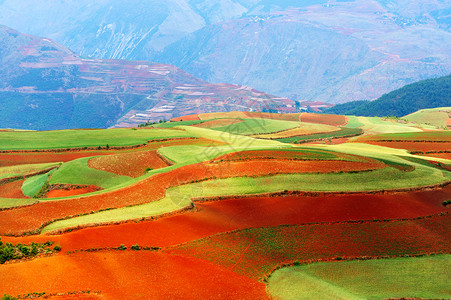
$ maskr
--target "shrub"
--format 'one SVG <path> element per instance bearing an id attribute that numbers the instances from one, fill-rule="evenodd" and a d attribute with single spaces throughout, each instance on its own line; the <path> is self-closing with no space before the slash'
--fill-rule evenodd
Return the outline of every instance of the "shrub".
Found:
<path id="1" fill-rule="evenodd" d="M 442 201 L 442 205 L 446 207 L 447 206 L 451 204 L 451 200 L 447 200 L 443 202 Z"/>
<path id="2" fill-rule="evenodd" d="M 2 300 L 17 300 L 18 298 L 5 294 L 4 294 L 1 299 Z"/>
<path id="3" fill-rule="evenodd" d="M 140 250 L 140 246 L 136 244 L 136 245 L 131 246 L 131 250 L 136 250 L 134 251 L 139 250 Z"/>
<path id="4" fill-rule="evenodd" d="M 124 245 L 122 243 L 118 249 L 122 251 L 127 250 L 127 247 Z"/>
<path id="5" fill-rule="evenodd" d="M 61 251 L 61 246 L 59 245 L 55 245 L 53 249 L 53 251 L 57 252 Z"/>

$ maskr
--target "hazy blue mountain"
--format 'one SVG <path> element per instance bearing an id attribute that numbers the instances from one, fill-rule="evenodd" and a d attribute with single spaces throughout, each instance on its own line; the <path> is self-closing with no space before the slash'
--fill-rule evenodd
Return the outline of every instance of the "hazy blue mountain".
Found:
<path id="1" fill-rule="evenodd" d="M 273 110 L 292 113 L 295 109 L 295 101 L 269 95 L 247 87 L 227 84 L 211 84 L 195 77 L 174 66 L 141 61 L 112 60 L 83 58 L 61 45 L 49 39 L 26 35 L 4 26 L 0 26 L 0 113 L 0 128 L 14 128 L 39 130 L 79 128 L 130 127 L 149 121 L 156 121 L 196 113 L 238 110 Z M 313 103 L 303 103 L 305 107 Z"/>
<path id="2" fill-rule="evenodd" d="M 85 0 L 0 0 L 0 23 L 30 34 L 49 37 L 83 56 L 102 58 L 156 61 L 176 65 L 207 81 L 249 85 L 270 93 L 298 99 L 338 102 L 377 98 L 387 92 L 418 80 L 449 74 L 451 70 L 451 41 L 450 24 L 451 0 L 371 0 L 363 1 L 341 0 L 308 0 L 304 1 L 284 0 L 160 0 L 146 1 L 102 0 L 95 1 Z"/>

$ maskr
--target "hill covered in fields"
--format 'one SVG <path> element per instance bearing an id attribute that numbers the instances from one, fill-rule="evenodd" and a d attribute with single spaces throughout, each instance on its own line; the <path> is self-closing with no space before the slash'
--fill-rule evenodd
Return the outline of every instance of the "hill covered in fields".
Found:
<path id="1" fill-rule="evenodd" d="M 176 67 L 171 65 L 140 61 L 94 59 L 81 57 L 65 47 L 49 39 L 26 35 L 4 26 L 0 26 L 0 39 L 2 46 L 0 50 L 0 96 L 2 108 L 0 110 L 0 127 L 38 130 L 82 128 L 131 127 L 148 121 L 152 122 L 193 113 L 238 110 L 245 110 L 293 112 L 297 110 L 295 105 L 316 107 L 326 105 L 322 103 L 306 102 L 296 104 L 294 101 L 266 94 L 245 86 L 226 84 L 211 84 L 195 77 Z"/>
<path id="2" fill-rule="evenodd" d="M 0 292 L 19 298 L 43 296 L 53 299 L 141 299 L 155 298 L 250 299 L 334 298 L 338 295 L 347 299 L 376 298 L 450 298 L 445 269 L 450 266 L 451 131 L 420 123 L 436 111 L 421 111 L 411 115 L 412 122 L 381 118 L 307 113 L 282 114 L 234 111 L 196 114 L 174 118 L 169 122 L 150 124 L 136 128 L 47 131 L 0 130 L 0 279 Z M 375 281 L 370 286 L 364 280 Z"/>
<path id="3" fill-rule="evenodd" d="M 346 0 L 314 0 L 304 1 L 282 0 L 176 0 L 144 2 L 131 5 L 126 0 L 76 1 L 41 0 L 37 6 L 35 0 L 0 0 L 0 23 L 28 34 L 49 37 L 85 57 L 154 61 L 174 65 L 208 82 L 251 86 L 264 92 L 297 100 L 303 100 L 339 103 L 355 100 L 373 100 L 390 91 L 419 80 L 446 75 L 451 72 L 450 57 L 446 45 L 451 44 L 449 11 L 451 7 L 450 1 L 429 0 L 401 1 L 373 0 L 364 1 Z"/>

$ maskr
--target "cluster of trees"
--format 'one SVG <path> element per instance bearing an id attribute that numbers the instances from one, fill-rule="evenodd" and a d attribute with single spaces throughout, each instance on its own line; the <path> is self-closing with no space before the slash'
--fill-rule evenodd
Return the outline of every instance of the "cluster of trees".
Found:
<path id="1" fill-rule="evenodd" d="M 376 116 L 381 117 L 390 115 L 393 116 L 401 117 L 422 109 L 450 106 L 451 100 L 451 75 L 443 77 L 425 80 L 410 84 L 382 96 L 378 99 L 373 101 L 355 101 L 337 105 L 331 108 L 325 109 L 324 113 L 364 116 Z"/>
<path id="2" fill-rule="evenodd" d="M 41 253 L 51 253 L 55 251 L 60 251 L 61 247 L 57 245 L 52 249 L 50 248 L 53 243 L 48 241 L 42 244 L 37 243 L 33 243 L 29 245 L 24 245 L 20 244 L 14 245 L 10 243 L 3 243 L 0 238 L 0 264 L 4 264 L 6 261 L 10 260 L 21 259 L 35 256 Z"/>
<path id="3" fill-rule="evenodd" d="M 160 123 L 165 123 L 168 121 L 164 119 L 162 121 L 161 119 L 157 122 L 152 122 L 148 121 L 144 123 L 139 124 L 138 126 L 139 128 L 146 127 Z"/>

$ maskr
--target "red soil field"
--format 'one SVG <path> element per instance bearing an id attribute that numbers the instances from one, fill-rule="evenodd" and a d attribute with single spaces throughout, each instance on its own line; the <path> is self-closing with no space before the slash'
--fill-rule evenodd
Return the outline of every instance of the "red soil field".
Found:
<path id="1" fill-rule="evenodd" d="M 206 178 L 220 178 L 243 175 L 266 175 L 268 171 L 284 173 L 290 173 L 304 171 L 316 171 L 321 168 L 326 172 L 331 172 L 331 166 L 337 165 L 344 168 L 359 169 L 366 169 L 380 166 L 376 164 L 356 162 L 342 162 L 334 161 L 334 163 L 317 161 L 281 162 L 271 161 L 266 163 L 251 161 L 246 162 L 197 164 L 183 167 L 166 173 L 156 175 L 134 184 L 118 190 L 101 194 L 59 201 L 43 202 L 30 206 L 0 212 L 0 234 L 18 234 L 39 228 L 46 223 L 58 219 L 108 208 L 115 208 L 146 203 L 160 199 L 164 194 L 166 188 Z"/>
<path id="2" fill-rule="evenodd" d="M 101 299 L 249 299 L 266 299 L 265 284 L 196 258 L 179 256 L 147 251 L 104 251 L 92 253 L 83 252 L 67 255 L 58 255 L 40 258 L 25 262 L 6 264 L 0 268 L 0 290 L 10 295 L 21 295 L 39 291 L 47 294 L 89 291 L 100 292 Z"/>
<path id="3" fill-rule="evenodd" d="M 63 252 L 84 249 L 108 247 L 115 247 L 122 243 L 128 246 L 136 244 L 147 246 L 166 247 L 206 237 L 217 233 L 246 228 L 266 226 L 276 226 L 286 224 L 299 224 L 319 222 L 336 222 L 358 220 L 412 218 L 445 212 L 451 210 L 442 205 L 443 201 L 448 200 L 451 193 L 451 184 L 443 188 L 430 191 L 405 192 L 393 194 L 333 194 L 314 196 L 288 196 L 254 197 L 195 203 L 198 212 L 189 212 L 165 217 L 156 220 L 136 223 L 132 222 L 116 225 L 93 227 L 57 235 L 43 235 L 17 238 L 9 237 L 1 238 L 5 242 L 28 244 L 32 242 L 45 242 L 49 240 L 54 241 L 62 246 Z"/>
<path id="4" fill-rule="evenodd" d="M 28 198 L 22 193 L 21 188 L 24 181 L 25 180 L 20 180 L 12 182 L 2 185 L 0 185 L 0 198 Z"/>
<path id="5" fill-rule="evenodd" d="M 180 121 L 195 121 L 200 120 L 199 115 L 197 114 L 193 114 L 195 115 L 190 115 L 179 117 L 174 118 L 169 121 L 175 121 L 173 122 Z"/>
<path id="6" fill-rule="evenodd" d="M 127 176 L 135 178 L 144 175 L 147 168 L 156 169 L 163 168 L 169 166 L 158 154 L 156 150 L 152 151 L 145 151 L 110 155 L 97 157 L 93 158 L 88 161 L 88 167 L 109 172 L 119 175 Z"/>
<path id="7" fill-rule="evenodd" d="M 328 260 L 338 257 L 361 257 L 398 256 L 408 254 L 449 253 L 451 245 L 451 214 L 426 218 L 384 222 L 344 223 L 270 227 L 262 228 L 255 228 L 213 236 L 165 250 L 167 254 L 190 255 L 225 267 L 233 271 L 256 279 L 262 277 L 279 265 L 297 260 L 304 262 L 319 260 Z"/>
<path id="8" fill-rule="evenodd" d="M 226 126 L 242 122 L 242 120 L 238 119 L 215 119 L 213 120 L 207 121 L 199 124 L 193 125 L 193 127 L 208 128 L 212 128 Z"/>
<path id="9" fill-rule="evenodd" d="M 355 155 L 341 153 L 337 152 L 332 153 L 330 152 L 314 151 L 308 150 L 304 151 L 300 150 L 300 151 L 269 150 L 255 150 L 235 152 L 218 157 L 213 161 L 238 161 L 247 160 L 270 159 L 275 159 L 283 161 L 290 160 L 302 160 L 309 159 L 313 160 L 318 159 L 318 160 L 323 159 L 337 159 L 364 162 L 370 162 L 375 163 L 379 161 L 366 157 Z"/>
<path id="10" fill-rule="evenodd" d="M 222 145 L 223 143 L 201 138 L 197 139 L 189 138 L 185 138 L 181 139 L 175 139 L 167 141 L 153 141 L 144 146 L 132 149 L 114 150 L 86 150 L 62 152 L 53 152 L 11 153 L 0 153 L 0 166 L 10 166 L 24 164 L 32 164 L 56 162 L 65 162 L 80 158 L 86 157 L 106 155 L 111 155 L 124 153 L 128 153 L 152 150 L 155 150 L 161 147 L 183 145 L 200 145 L 204 146 L 213 145 Z"/>
<path id="11" fill-rule="evenodd" d="M 102 189 L 96 186 L 86 186 L 88 187 L 76 188 L 62 189 L 58 189 L 52 190 L 47 192 L 45 196 L 48 198 L 53 198 L 66 197 L 80 195 L 89 193 L 97 191 Z"/>
<path id="12" fill-rule="evenodd" d="M 411 152 L 422 152 L 424 153 L 430 151 L 446 151 L 451 149 L 451 141 L 447 143 L 429 142 L 413 142 L 405 141 L 401 142 L 379 141 L 365 141 L 365 143 L 382 146 L 393 148 L 401 149 L 405 149 Z"/>
<path id="13" fill-rule="evenodd" d="M 376 161 L 372 162 L 368 162 L 334 161 L 328 161 L 324 160 L 320 161 L 273 160 L 263 160 L 256 160 L 225 162 L 207 165 L 212 175 L 218 177 L 239 177 L 247 175 L 248 176 L 264 176 L 270 174 L 285 174 L 308 173 L 328 173 L 335 172 L 364 171 L 384 168 L 385 164 Z"/>
<path id="14" fill-rule="evenodd" d="M 347 123 L 347 119 L 345 116 L 341 115 L 331 115 L 323 114 L 305 113 L 301 113 L 300 117 L 300 121 L 305 122 L 323 124 L 335 126 L 339 126 L 344 125 Z"/>

